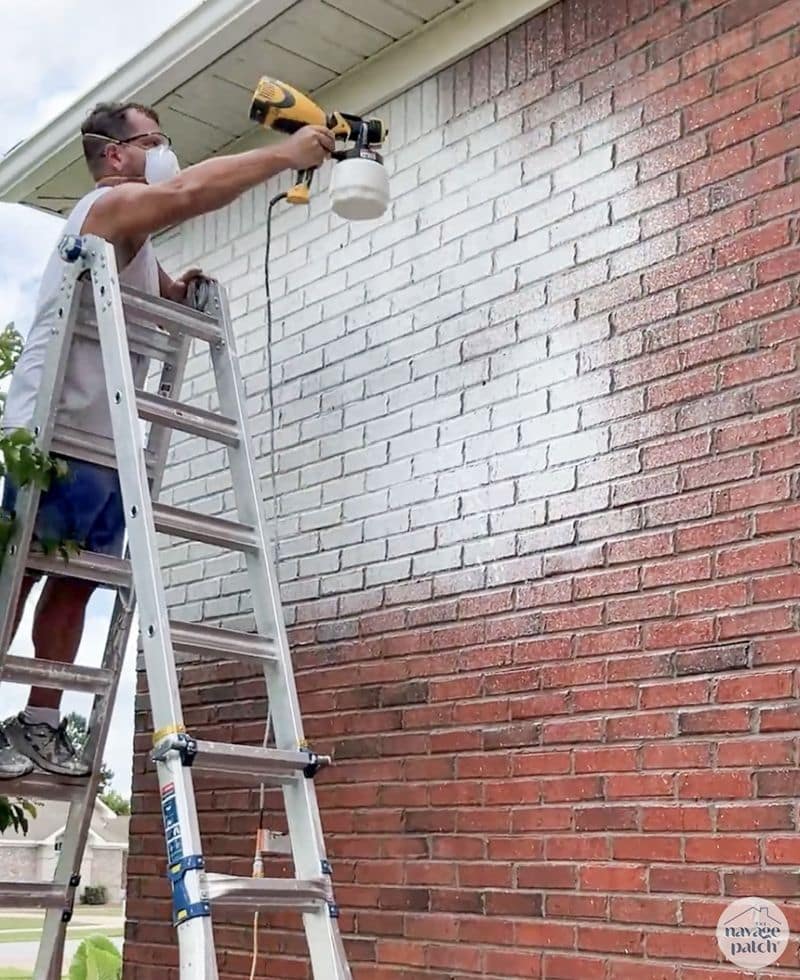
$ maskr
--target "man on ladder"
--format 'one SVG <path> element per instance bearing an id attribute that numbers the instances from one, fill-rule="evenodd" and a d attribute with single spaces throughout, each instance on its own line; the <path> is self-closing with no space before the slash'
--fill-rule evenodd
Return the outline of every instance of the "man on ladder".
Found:
<path id="1" fill-rule="evenodd" d="M 99 104 L 81 127 L 86 163 L 97 185 L 75 205 L 62 233 L 98 236 L 114 246 L 121 282 L 140 291 L 181 302 L 196 269 L 174 281 L 159 267 L 150 236 L 165 228 L 226 206 L 246 191 L 288 169 L 301 171 L 321 165 L 334 149 L 334 139 L 325 127 L 305 126 L 278 146 L 210 159 L 181 172 L 167 135 L 162 132 L 154 109 L 134 103 Z M 74 541 L 87 551 L 119 557 L 122 553 L 125 523 L 117 471 L 85 461 L 67 459 L 69 474 L 41 495 L 34 535 L 43 544 Z M 90 767 L 75 753 L 60 717 L 61 690 L 33 686 L 26 709 L 0 727 L 0 778 L 17 778 L 37 767 L 55 775 L 86 777 Z M 7 430 L 30 427 L 46 354 L 58 304 L 63 262 L 55 250 L 43 274 L 36 314 L 9 389 L 2 425 Z M 86 608 L 96 584 L 75 578 L 60 577 L 47 580 L 36 609 L 32 634 L 36 658 L 72 664 L 80 644 Z M 70 350 L 58 416 L 66 425 L 101 438 L 111 439 L 112 431 L 99 345 L 75 336 Z M 26 574 L 13 626 L 15 632 L 35 577 Z M 7 478 L 2 506 L 13 513 L 18 489 Z M 130 355 L 135 376 L 142 381 L 148 365 L 140 355 Z"/>

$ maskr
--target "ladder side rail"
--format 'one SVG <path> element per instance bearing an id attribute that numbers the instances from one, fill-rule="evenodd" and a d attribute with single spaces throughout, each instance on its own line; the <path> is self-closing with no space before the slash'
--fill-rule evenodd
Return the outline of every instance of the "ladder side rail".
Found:
<path id="1" fill-rule="evenodd" d="M 61 284 L 56 323 L 52 329 L 43 367 L 41 382 L 36 400 L 32 424 L 36 448 L 46 455 L 50 450 L 71 344 L 71 339 L 78 313 L 82 283 L 78 280 L 86 265 L 81 263 L 74 269 L 66 268 Z M 30 549 L 41 492 L 33 483 L 19 490 L 16 502 L 16 525 L 0 568 L 0 671 L 12 637 L 16 607 L 20 596 L 28 553 Z"/>
<path id="2" fill-rule="evenodd" d="M 80 885 L 80 871 L 100 783 L 103 757 L 112 720 L 114 705 L 126 649 L 134 617 L 133 603 L 118 594 L 115 604 L 102 664 L 113 671 L 113 679 L 107 692 L 95 696 L 89 724 L 91 734 L 86 747 L 86 755 L 92 766 L 92 773 L 82 789 L 82 798 L 71 802 L 61 848 L 53 880 L 64 887 L 67 898 L 64 909 L 49 909 L 46 914 L 33 977 L 49 980 L 61 980 L 67 926 L 70 920 L 75 897 Z"/>
<path id="3" fill-rule="evenodd" d="M 95 696 L 88 724 L 89 736 L 85 750 L 86 758 L 91 761 L 92 775 L 80 800 L 73 801 L 70 807 L 61 850 L 53 881 L 65 886 L 68 899 L 68 910 L 72 909 L 79 882 L 81 866 L 90 829 L 103 761 L 122 669 L 135 616 L 135 594 L 132 588 L 118 590 L 101 665 L 111 673 L 113 680 L 107 694 Z M 46 914 L 37 957 L 35 976 L 53 980 L 61 980 L 68 917 L 65 910 L 49 909 Z M 152 482 L 154 495 L 158 493 L 165 466 L 171 431 L 162 427 L 152 426 L 149 434 L 146 455 L 154 460 Z M 168 391 L 182 383 L 189 344 L 189 337 L 182 339 L 180 345 L 163 363 L 158 391 Z"/>
<path id="4" fill-rule="evenodd" d="M 258 541 L 257 549 L 246 553 L 257 630 L 263 635 L 275 637 L 278 657 L 274 663 L 266 664 L 264 670 L 276 747 L 289 750 L 305 748 L 306 744 L 276 570 L 270 556 L 270 539 L 253 457 L 243 384 L 238 366 L 234 331 L 224 290 L 217 283 L 213 299 L 219 310 L 225 341 L 210 347 L 222 413 L 237 420 L 241 437 L 239 446 L 227 449 L 239 520 L 253 527 Z M 351 975 L 343 949 L 330 879 L 323 834 L 313 779 L 303 778 L 283 787 L 283 792 L 296 876 L 301 879 L 325 877 L 328 883 L 328 906 L 303 916 L 314 976 L 334 980 L 349 980 Z"/>
<path id="5" fill-rule="evenodd" d="M 140 629 L 156 740 L 184 732 L 177 673 L 168 625 L 166 600 L 159 568 L 158 548 L 144 454 L 144 440 L 137 412 L 133 376 L 127 350 L 124 311 L 113 247 L 101 240 L 89 235 L 85 241 L 92 252 L 92 275 L 105 376 L 108 390 L 113 432 L 118 455 L 120 483 L 125 510 L 135 589 L 140 609 Z M 202 853 L 191 772 L 177 749 L 170 749 L 157 763 L 169 865 L 176 866 L 185 858 L 201 858 Z M 203 868 L 196 865 L 186 870 L 172 888 L 194 912 L 177 924 L 181 980 L 218 980 L 212 925 L 209 913 L 202 910 L 207 906 Z"/>

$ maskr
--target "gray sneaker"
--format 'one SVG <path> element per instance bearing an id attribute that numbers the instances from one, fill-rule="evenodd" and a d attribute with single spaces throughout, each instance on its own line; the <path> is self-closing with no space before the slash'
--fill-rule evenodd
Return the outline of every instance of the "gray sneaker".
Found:
<path id="1" fill-rule="evenodd" d="M 56 728 L 46 723 L 27 723 L 22 713 L 8 720 L 3 724 L 3 731 L 12 748 L 26 757 L 41 769 L 55 775 L 75 777 L 87 777 L 90 773 L 90 767 L 78 755 L 67 733 L 65 720 Z"/>
<path id="2" fill-rule="evenodd" d="M 0 779 L 11 779 L 18 778 L 28 775 L 34 768 L 33 762 L 24 755 L 16 751 L 11 745 L 4 731 L 0 727 Z"/>

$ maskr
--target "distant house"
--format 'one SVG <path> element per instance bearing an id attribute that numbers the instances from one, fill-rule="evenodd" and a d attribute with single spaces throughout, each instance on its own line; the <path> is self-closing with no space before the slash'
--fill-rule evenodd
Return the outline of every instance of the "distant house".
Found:
<path id="1" fill-rule="evenodd" d="M 69 803 L 52 801 L 37 806 L 37 816 L 30 821 L 29 832 L 25 835 L 10 828 L 0 838 L 0 881 L 53 881 L 68 815 Z M 109 903 L 120 904 L 124 898 L 127 867 L 129 816 L 118 816 L 98 798 L 96 802 L 90 831 L 81 871 L 80 896 L 85 885 L 105 885 Z"/>

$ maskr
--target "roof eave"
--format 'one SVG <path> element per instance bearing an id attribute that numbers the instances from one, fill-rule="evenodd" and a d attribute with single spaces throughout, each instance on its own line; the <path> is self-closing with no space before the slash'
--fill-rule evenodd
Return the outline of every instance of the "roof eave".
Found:
<path id="1" fill-rule="evenodd" d="M 35 187 L 59 172 L 63 152 L 79 146 L 80 126 L 88 110 L 98 102 L 134 99 L 153 104 L 260 28 L 265 23 L 293 5 L 294 0 L 205 0 L 144 49 L 83 95 L 60 116 L 14 147 L 0 162 L 0 200 L 14 202 L 23 200 Z"/>

